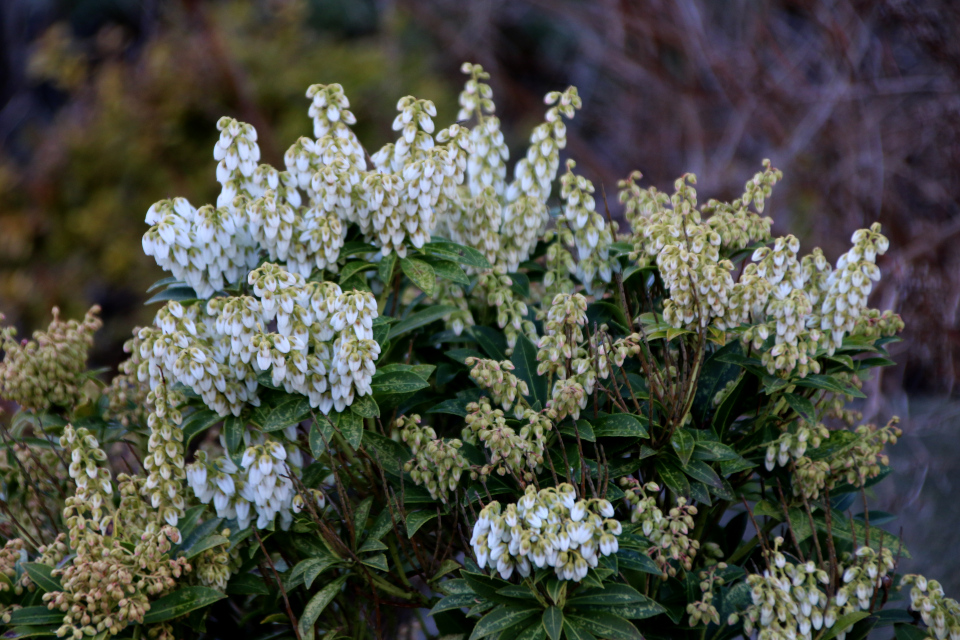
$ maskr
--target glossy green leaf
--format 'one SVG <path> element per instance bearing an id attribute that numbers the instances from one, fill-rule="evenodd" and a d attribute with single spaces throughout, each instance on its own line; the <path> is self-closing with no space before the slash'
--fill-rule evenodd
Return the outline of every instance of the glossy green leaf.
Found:
<path id="1" fill-rule="evenodd" d="M 230 415 L 225 418 L 223 428 L 226 447 L 229 455 L 233 456 L 239 454 L 240 447 L 245 429 L 245 421 L 239 417 Z"/>
<path id="2" fill-rule="evenodd" d="M 658 475 L 663 481 L 669 489 L 678 495 L 690 498 L 690 486 L 688 480 L 679 466 L 672 461 L 668 460 L 661 456 L 656 462 L 656 470 Z"/>
<path id="3" fill-rule="evenodd" d="M 562 610 L 559 607 L 551 606 L 544 611 L 542 618 L 542 625 L 548 637 L 552 640 L 560 640 L 564 618 Z"/>
<path id="4" fill-rule="evenodd" d="M 390 331 L 389 336 L 390 340 L 394 340 L 399 337 L 411 331 L 441 319 L 457 309 L 458 308 L 448 305 L 436 305 L 417 312 L 410 315 L 406 318 L 392 325 Z"/>
<path id="5" fill-rule="evenodd" d="M 318 420 L 312 424 L 308 438 L 311 454 L 315 459 L 319 459 L 321 455 L 325 452 L 334 435 L 334 429 L 327 416 L 318 416 Z M 331 414 L 330 418 L 334 417 Z"/>
<path id="6" fill-rule="evenodd" d="M 413 283 L 427 295 L 432 295 L 436 282 L 436 273 L 434 269 L 431 265 L 424 261 L 412 258 L 400 258 L 400 265 L 403 272 Z"/>
<path id="7" fill-rule="evenodd" d="M 31 606 L 9 612 L 10 616 L 9 624 L 14 625 L 33 625 L 62 624 L 64 615 L 63 611 L 55 610 L 51 611 L 45 606 Z"/>
<path id="8" fill-rule="evenodd" d="M 475 326 L 470 328 L 470 333 L 474 338 L 488 357 L 500 362 L 508 359 L 506 351 L 508 345 L 506 339 L 502 333 L 490 327 L 482 326 Z"/>
<path id="9" fill-rule="evenodd" d="M 681 428 L 674 432 L 671 438 L 671 446 L 680 460 L 682 465 L 686 465 L 690 460 L 692 456 L 696 441 L 689 431 Z"/>
<path id="10" fill-rule="evenodd" d="M 386 286 L 391 286 L 391 280 L 397 259 L 396 252 L 392 252 L 381 259 L 378 265 L 378 274 L 381 281 Z"/>
<path id="11" fill-rule="evenodd" d="M 374 431 L 368 431 L 365 435 L 363 441 L 363 447 L 385 471 L 399 476 L 402 472 L 403 464 L 412 457 L 409 451 L 400 443 L 392 440 Z"/>
<path id="12" fill-rule="evenodd" d="M 54 592 L 62 590 L 60 579 L 51 575 L 53 568 L 44 564 L 35 563 L 24 563 L 22 566 L 32 581 L 39 587 L 48 593 Z"/>
<path id="13" fill-rule="evenodd" d="M 185 550 L 184 557 L 188 560 L 198 555 L 204 551 L 222 545 L 229 545 L 230 539 L 218 534 L 214 534 L 208 536 L 194 544 L 190 546 L 190 548 Z"/>
<path id="14" fill-rule="evenodd" d="M 823 634 L 819 640 L 831 640 L 836 637 L 839 633 L 847 631 L 855 624 L 871 615 L 869 611 L 859 611 L 849 613 L 837 619 L 833 626 Z"/>
<path id="15" fill-rule="evenodd" d="M 490 264 L 480 251 L 475 249 L 447 241 L 438 241 L 425 244 L 421 250 L 424 253 L 469 266 L 475 267 L 481 269 L 490 269 Z"/>
<path id="16" fill-rule="evenodd" d="M 174 301 L 181 302 L 191 301 L 199 298 L 193 288 L 186 286 L 173 286 L 159 292 L 144 302 L 144 306 L 160 302 Z"/>
<path id="17" fill-rule="evenodd" d="M 538 363 L 536 358 L 537 354 L 537 348 L 526 335 L 520 334 L 517 339 L 511 359 L 515 367 L 514 374 L 527 384 L 529 393 L 527 399 L 536 410 L 545 407 L 548 399 L 547 390 L 547 379 L 537 374 Z"/>
<path id="18" fill-rule="evenodd" d="M 470 279 L 461 267 L 453 262 L 444 260 L 437 260 L 430 263 L 438 277 L 446 279 L 458 284 L 466 286 L 470 286 Z"/>
<path id="19" fill-rule="evenodd" d="M 365 395 L 363 396 L 355 396 L 354 400 L 350 408 L 352 412 L 363 418 L 375 418 L 380 417 L 380 411 L 378 405 L 371 395 Z"/>
<path id="20" fill-rule="evenodd" d="M 184 615 L 194 610 L 206 607 L 226 597 L 226 595 L 215 589 L 199 586 L 182 588 L 151 603 L 151 609 L 144 615 L 143 624 L 154 624 L 167 621 Z"/>
<path id="21" fill-rule="evenodd" d="M 570 613 L 566 616 L 577 626 L 600 638 L 607 640 L 643 640 L 642 636 L 635 626 L 625 619 L 615 615 L 601 611 L 592 611 L 580 613 Z"/>
<path id="22" fill-rule="evenodd" d="M 646 426 L 646 419 L 631 414 L 619 413 L 604 416 L 592 421 L 594 433 L 596 437 L 634 437 L 645 438 L 649 436 Z"/>
<path id="23" fill-rule="evenodd" d="M 311 598 L 304 609 L 300 617 L 298 626 L 301 636 L 312 635 L 314 626 L 317 620 L 323 611 L 338 594 L 342 585 L 348 576 L 344 575 L 331 582 Z"/>
<path id="24" fill-rule="evenodd" d="M 261 428 L 266 432 L 278 431 L 290 426 L 295 425 L 309 417 L 311 413 L 311 407 L 307 397 L 298 394 L 289 396 L 279 403 L 265 415 Z"/>
<path id="25" fill-rule="evenodd" d="M 418 391 L 430 385 L 419 376 L 412 372 L 394 371 L 385 374 L 372 381 L 371 387 L 375 396 L 381 396 L 390 394 L 407 393 Z"/>
<path id="26" fill-rule="evenodd" d="M 620 568 L 632 570 L 659 576 L 662 572 L 652 558 L 638 551 L 621 547 L 617 553 L 618 564 Z"/>
<path id="27" fill-rule="evenodd" d="M 531 607 L 517 608 L 500 606 L 484 616 L 476 625 L 470 636 L 470 640 L 486 637 L 514 626 L 542 611 L 541 607 Z"/>
<path id="28" fill-rule="evenodd" d="M 341 268 L 339 273 L 340 281 L 343 282 L 347 280 L 356 274 L 370 270 L 378 270 L 378 265 L 361 260 L 356 260 L 354 261 L 349 261 Z"/>
<path id="29" fill-rule="evenodd" d="M 688 463 L 681 466 L 682 470 L 690 477 L 716 489 L 723 491 L 724 486 L 722 481 L 718 474 L 705 462 L 697 460 L 690 460 Z M 725 499 L 731 500 L 735 497 L 732 495 Z"/>
<path id="30" fill-rule="evenodd" d="M 192 439 L 224 419 L 217 413 L 209 409 L 201 409 L 190 414 L 184 418 L 181 424 L 181 429 L 183 433 L 183 443 L 185 447 L 189 446 Z"/>
<path id="31" fill-rule="evenodd" d="M 341 413 L 338 422 L 338 427 L 341 434 L 354 450 L 359 447 L 364 434 L 364 429 L 363 418 L 359 415 L 350 410 Z"/>
<path id="32" fill-rule="evenodd" d="M 406 529 L 408 538 L 412 538 L 415 533 L 425 524 L 438 516 L 436 511 L 414 511 L 406 515 Z"/>
<path id="33" fill-rule="evenodd" d="M 783 394 L 784 399 L 791 408 L 806 421 L 811 424 L 816 423 L 816 412 L 814 406 L 810 400 L 802 396 L 791 393 Z"/>
<path id="34" fill-rule="evenodd" d="M 595 636 L 572 622 L 570 618 L 565 618 L 563 627 L 567 640 L 596 640 Z"/>
<path id="35" fill-rule="evenodd" d="M 455 610 L 466 607 L 471 607 L 482 601 L 473 593 L 466 593 L 464 594 L 455 594 L 449 595 L 441 599 L 429 612 L 430 616 L 445 611 Z"/>
<path id="36" fill-rule="evenodd" d="M 389 565 L 386 556 L 382 553 L 378 553 L 378 554 L 365 558 L 361 560 L 362 564 L 380 571 L 389 572 Z"/>
<path id="37" fill-rule="evenodd" d="M 821 374 L 809 374 L 805 377 L 794 381 L 797 386 L 826 390 L 834 393 L 848 395 L 857 398 L 866 398 L 866 395 L 856 388 L 832 376 Z"/>

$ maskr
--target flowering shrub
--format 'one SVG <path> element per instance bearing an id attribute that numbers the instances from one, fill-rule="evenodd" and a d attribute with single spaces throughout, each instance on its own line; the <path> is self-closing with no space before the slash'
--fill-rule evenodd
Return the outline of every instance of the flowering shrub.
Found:
<path id="1" fill-rule="evenodd" d="M 735 202 L 698 204 L 693 175 L 679 178 L 671 195 L 639 187 L 637 173 L 619 184 L 629 226 L 621 231 L 571 160 L 560 178 L 559 207 L 551 207 L 569 120 L 581 105 L 575 88 L 546 95 L 547 114 L 508 182 L 506 151 L 483 68 L 468 64 L 458 123 L 438 130 L 430 100 L 400 99 L 396 141 L 369 155 L 351 131 L 354 118 L 339 84 L 308 89 L 315 138 L 300 138 L 286 153 L 284 170 L 261 164 L 255 129 L 224 117 L 214 155 L 221 192 L 215 205 L 195 206 L 183 199 L 159 202 L 147 212 L 143 249 L 173 275 L 155 284 L 156 318 L 127 343 L 130 358 L 108 386 L 84 370 L 96 310 L 81 324 L 60 321 L 22 345 L 5 329 L 0 392 L 21 407 L 4 430 L 0 604 L 12 637 L 50 633 L 66 638 L 227 636 L 239 629 L 267 637 L 613 638 L 669 637 L 858 638 L 892 624 L 899 639 L 960 635 L 958 604 L 922 576 L 897 576 L 905 544 L 869 521 L 865 489 L 888 474 L 885 447 L 900 435 L 896 426 L 860 425 L 853 402 L 871 368 L 889 364 L 884 347 L 903 326 L 898 316 L 866 307 L 886 241 L 878 224 L 854 234 L 852 248 L 832 267 L 819 250 L 801 257 L 796 237 L 772 238 L 763 210 L 781 174 L 766 162 Z M 883 608 L 901 583 L 910 585 L 911 607 L 918 615 Z"/>

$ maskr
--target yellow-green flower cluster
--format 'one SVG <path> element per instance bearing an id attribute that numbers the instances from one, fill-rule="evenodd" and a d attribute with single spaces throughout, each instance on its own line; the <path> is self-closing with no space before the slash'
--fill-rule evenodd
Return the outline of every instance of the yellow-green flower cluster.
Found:
<path id="1" fill-rule="evenodd" d="M 650 539 L 653 544 L 647 552 L 665 575 L 675 576 L 678 570 L 677 563 L 684 571 L 690 571 L 700 546 L 699 541 L 691 536 L 694 526 L 693 516 L 697 514 L 696 506 L 686 504 L 686 498 L 681 496 L 676 498 L 676 506 L 669 509 L 666 514 L 657 506 L 656 496 L 660 491 L 660 486 L 653 482 L 642 484 L 634 478 L 624 478 L 620 481 L 625 490 L 625 499 L 631 507 L 631 523 L 640 523 L 642 534 Z"/>
<path id="2" fill-rule="evenodd" d="M 479 402 L 467 404 L 466 425 L 462 432 L 463 440 L 474 445 L 483 444 L 489 455 L 491 461 L 480 469 L 480 475 L 485 476 L 495 471 L 502 476 L 510 473 L 526 481 L 532 481 L 535 472 L 539 471 L 543 463 L 546 445 L 543 422 L 524 412 L 529 423 L 520 428 L 519 433 L 508 425 L 502 410 L 493 408 L 486 398 L 481 398 Z"/>
<path id="3" fill-rule="evenodd" d="M 464 362 L 470 369 L 470 376 L 478 386 L 490 392 L 494 403 L 501 406 L 505 411 L 509 411 L 515 406 L 515 414 L 519 419 L 523 414 L 526 403 L 523 397 L 529 394 L 528 384 L 512 373 L 515 368 L 513 363 L 506 360 L 499 362 L 494 360 L 469 357 Z"/>
<path id="4" fill-rule="evenodd" d="M 511 288 L 513 282 L 502 267 L 497 267 L 479 275 L 477 284 L 473 291 L 482 303 L 496 308 L 498 326 L 503 329 L 508 343 L 508 347 L 512 350 L 516 343 L 517 338 L 521 332 L 529 336 L 536 336 L 534 323 L 527 318 L 528 307 L 514 292 Z"/>
<path id="5" fill-rule="evenodd" d="M 16 329 L 10 327 L 0 330 L 0 350 L 5 354 L 0 366 L 0 397 L 13 401 L 24 408 L 40 412 L 45 411 L 53 405 L 71 408 L 77 404 L 83 392 L 87 355 L 93 343 L 93 334 L 103 325 L 98 316 L 100 310 L 99 306 L 93 306 L 81 322 L 74 320 L 64 321 L 60 319 L 58 307 L 52 309 L 53 319 L 46 331 L 35 331 L 32 340 L 16 341 Z M 0 313 L 0 322 L 5 319 Z"/>
<path id="6" fill-rule="evenodd" d="M 919 613 L 927 627 L 926 636 L 929 640 L 955 640 L 960 637 L 960 605 L 956 600 L 946 597 L 942 587 L 937 580 L 928 580 L 922 575 L 911 574 L 903 577 L 900 588 L 910 585 L 911 609 Z"/>
<path id="7" fill-rule="evenodd" d="M 144 496 L 149 497 L 151 506 L 158 514 L 160 519 L 172 527 L 176 527 L 179 519 L 184 515 L 185 501 L 183 492 L 185 475 L 183 433 L 180 425 L 182 418 L 178 408 L 185 400 L 182 394 L 171 390 L 163 383 L 153 389 L 148 396 L 148 404 L 152 409 L 147 422 L 150 433 L 148 444 L 148 452 L 143 462 L 144 469 L 147 473 L 147 478 L 143 488 Z"/>
<path id="8" fill-rule="evenodd" d="M 414 458 L 405 464 L 404 470 L 409 473 L 416 484 L 425 486 L 432 497 L 446 504 L 449 494 L 455 491 L 462 474 L 470 465 L 458 450 L 462 447 L 462 441 L 455 439 L 447 440 L 437 438 L 436 432 L 429 426 L 420 426 L 421 419 L 419 415 L 403 416 L 395 422 L 395 429 L 399 430 L 400 439 L 411 448 Z"/>

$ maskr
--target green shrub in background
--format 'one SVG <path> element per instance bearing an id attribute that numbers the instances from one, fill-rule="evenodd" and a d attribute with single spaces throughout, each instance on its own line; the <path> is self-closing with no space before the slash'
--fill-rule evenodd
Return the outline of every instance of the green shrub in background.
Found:
<path id="1" fill-rule="evenodd" d="M 312 85 L 307 93 L 314 130 L 286 150 L 282 171 L 263 162 L 256 128 L 228 117 L 218 122 L 216 203 L 197 208 L 183 197 L 151 206 L 142 247 L 171 275 L 151 287 L 159 311 L 126 345 L 131 357 L 107 386 L 82 369 L 96 315 L 20 344 L 6 331 L 0 393 L 22 407 L 4 430 L 2 601 L 10 638 L 56 632 L 60 637 L 228 637 L 241 630 L 256 637 L 602 638 L 860 638 L 872 632 L 908 639 L 952 637 L 959 630 L 958 608 L 933 581 L 896 573 L 904 542 L 880 527 L 893 516 L 868 509 L 866 489 L 888 474 L 885 446 L 900 435 L 895 424 L 861 426 L 852 402 L 869 370 L 890 364 L 884 348 L 903 326 L 898 316 L 865 306 L 887 243 L 878 225 L 854 233 L 852 248 L 832 267 L 817 249 L 802 258 L 795 237 L 772 238 L 762 209 L 781 173 L 767 164 L 736 201 L 698 204 L 693 175 L 679 178 L 672 194 L 641 188 L 636 173 L 619 185 L 630 228 L 621 232 L 571 160 L 560 177 L 559 206 L 552 205 L 567 125 L 581 104 L 575 88 L 546 95 L 547 115 L 507 180 L 507 153 L 484 70 L 469 63 L 456 124 L 437 129 L 434 103 L 406 96 L 397 104 L 397 140 L 370 154 L 350 128 L 356 120 L 341 85 Z M 908 586 L 910 609 L 886 607 Z"/>
<path id="2" fill-rule="evenodd" d="M 150 37 L 134 44 L 120 27 L 105 27 L 94 39 L 75 41 L 65 25 L 55 25 L 38 42 L 28 70 L 37 83 L 48 83 L 63 91 L 66 100 L 51 123 L 26 128 L 21 137 L 31 152 L 26 160 L 0 157 L 0 311 L 20 327 L 39 327 L 54 304 L 75 318 L 95 302 L 104 306 L 106 327 L 97 344 L 121 345 L 131 326 L 150 320 L 142 311 L 143 292 L 159 275 L 154 263 L 129 247 L 139 242 L 143 213 L 157 198 L 182 195 L 203 203 L 217 196 L 205 171 L 216 136 L 215 123 L 225 112 L 257 123 L 271 162 L 280 163 L 283 149 L 279 141 L 294 139 L 309 125 L 301 106 L 303 88 L 314 82 L 342 78 L 362 119 L 358 134 L 367 141 L 388 135 L 390 104 L 382 97 L 408 91 L 434 96 L 441 107 L 453 106 L 456 93 L 427 71 L 415 41 L 399 40 L 403 26 L 384 25 L 384 37 L 347 39 L 312 28 L 305 2 L 257 3 L 230 1 L 201 5 L 199 17 L 175 3 L 166 3 Z"/>

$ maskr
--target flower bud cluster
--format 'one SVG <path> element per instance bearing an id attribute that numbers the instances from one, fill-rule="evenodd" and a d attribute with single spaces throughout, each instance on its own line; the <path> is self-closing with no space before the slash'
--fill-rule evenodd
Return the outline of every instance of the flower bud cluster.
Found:
<path id="1" fill-rule="evenodd" d="M 184 515 L 185 505 L 183 491 L 183 481 L 185 477 L 183 434 L 180 424 L 182 420 L 178 407 L 185 401 L 182 394 L 168 389 L 165 384 L 160 384 L 149 393 L 147 400 L 152 409 L 147 421 L 150 432 L 148 443 L 148 452 L 143 462 L 143 467 L 147 474 L 147 478 L 143 488 L 144 496 L 149 496 L 152 509 L 156 511 L 160 519 L 172 527 L 176 527 L 179 519 Z"/>
<path id="2" fill-rule="evenodd" d="M 340 140 L 341 149 L 352 165 L 362 170 L 367 168 L 363 149 L 350 126 L 356 123 L 355 115 L 349 110 L 350 104 L 340 84 L 335 83 L 330 85 L 314 84 L 307 89 L 306 96 L 312 100 L 307 114 L 313 119 L 314 137 L 318 140 L 328 135 Z M 296 160 L 298 170 L 301 164 L 299 158 Z M 301 182 L 301 188 L 306 187 Z"/>
<path id="3" fill-rule="evenodd" d="M 447 329 L 452 331 L 458 336 L 462 335 L 464 328 L 476 325 L 471 311 L 463 287 L 458 284 L 442 278 L 437 280 L 434 296 L 438 304 L 456 307 L 456 309 L 443 318 Z"/>
<path id="4" fill-rule="evenodd" d="M 225 542 L 221 544 L 205 550 L 197 557 L 194 563 L 194 573 L 202 586 L 213 588 L 224 593 L 232 573 L 231 560 L 228 549 L 229 543 Z M 223 537 L 228 538 L 230 533 L 229 529 L 225 529 L 220 532 Z"/>
<path id="5" fill-rule="evenodd" d="M 458 98 L 460 109 L 457 116 L 457 121 L 465 121 L 475 116 L 477 121 L 470 134 L 472 150 L 468 155 L 468 184 L 471 195 L 477 196 L 490 187 L 496 197 L 502 196 L 505 189 L 506 161 L 510 155 L 500 128 L 500 120 L 494 115 L 495 108 L 492 98 L 491 86 L 484 81 L 491 77 L 480 65 L 467 62 L 461 66 L 461 72 L 470 76 Z"/>
<path id="6" fill-rule="evenodd" d="M 605 499 L 578 499 L 573 485 L 565 483 L 538 491 L 531 484 L 519 501 L 504 508 L 495 500 L 482 510 L 473 530 L 471 544 L 479 566 L 497 570 L 503 579 L 509 579 L 515 570 L 522 578 L 530 575 L 533 570 L 551 566 L 559 580 L 583 581 L 590 569 L 598 566 L 600 557 L 616 553 L 619 548 L 617 537 L 622 531 L 621 523 L 615 519 L 613 506 Z"/>
<path id="7" fill-rule="evenodd" d="M 747 577 L 747 583 L 751 589 L 751 603 L 745 611 L 744 631 L 749 637 L 757 629 L 760 640 L 783 640 L 794 638 L 812 639 L 813 633 L 832 628 L 841 614 L 836 604 L 829 601 L 821 586 L 829 584 L 829 576 L 812 561 L 795 565 L 787 562 L 787 558 L 779 549 L 783 542 L 781 536 L 774 539 L 774 548 L 767 553 L 768 568 L 761 574 L 752 574 Z"/>
<path id="8" fill-rule="evenodd" d="M 543 423 L 531 409 L 522 414 L 527 422 L 518 432 L 508 425 L 502 410 L 493 408 L 486 398 L 481 398 L 480 401 L 468 404 L 462 436 L 464 441 L 476 445 L 483 443 L 490 456 L 490 463 L 480 468 L 480 475 L 486 476 L 495 471 L 502 477 L 509 472 L 525 481 L 532 481 L 535 473 L 544 464 L 545 443 Z"/>
<path id="9" fill-rule="evenodd" d="M 106 416 L 117 420 L 126 427 L 132 424 L 144 424 L 146 420 L 146 408 L 149 386 L 139 380 L 138 371 L 140 366 L 144 361 L 140 353 L 140 340 L 138 336 L 141 327 L 133 329 L 133 337 L 124 343 L 123 350 L 130 356 L 119 365 L 117 375 L 115 375 L 106 391 L 109 403 Z"/>
<path id="10" fill-rule="evenodd" d="M 819 448 L 821 441 L 829 438 L 830 432 L 823 423 L 817 423 L 812 425 L 803 420 L 793 425 L 792 429 L 786 431 L 778 438 L 769 444 L 766 450 L 765 465 L 768 471 L 772 471 L 776 466 L 787 466 L 791 459 L 797 460 L 804 456 L 809 444 L 814 449 Z"/>
<path id="11" fill-rule="evenodd" d="M 458 450 L 462 447 L 462 441 L 455 439 L 446 440 L 437 438 L 436 432 L 429 426 L 420 427 L 421 418 L 416 414 L 399 418 L 395 423 L 395 429 L 399 430 L 401 440 L 410 447 L 415 458 L 405 463 L 404 470 L 410 474 L 415 483 L 426 487 L 432 497 L 446 504 L 449 494 L 456 490 L 462 474 L 470 465 Z"/>
<path id="12" fill-rule="evenodd" d="M 519 160 L 514 169 L 514 179 L 506 189 L 507 206 L 501 230 L 502 254 L 498 264 L 505 266 L 508 272 L 516 271 L 520 263 L 529 257 L 549 219 L 546 206 L 559 166 L 559 150 L 566 146 L 566 127 L 562 118 L 572 119 L 577 109 L 581 108 L 582 102 L 575 87 L 570 87 L 563 92 L 550 92 L 545 97 L 545 103 L 550 106 L 546 113 L 544 122 L 537 126 L 531 134 L 530 143 L 525 157 Z"/>
<path id="13" fill-rule="evenodd" d="M 922 575 L 910 574 L 903 577 L 900 588 L 911 584 L 910 595 L 911 603 L 910 608 L 919 613 L 927 627 L 927 639 L 932 640 L 955 640 L 960 637 L 960 604 L 952 598 L 947 598 L 940 583 L 934 579 L 929 581 Z"/>
<path id="14" fill-rule="evenodd" d="M 96 437 L 85 428 L 74 429 L 69 423 L 65 428 L 60 440 L 60 446 L 70 454 L 69 474 L 76 486 L 75 494 L 65 499 L 64 518 L 69 531 L 70 545 L 79 555 L 91 544 L 96 544 L 98 537 L 96 533 L 104 530 L 110 519 L 108 515 L 113 488 L 110 472 L 104 465 L 108 459 Z"/>
<path id="15" fill-rule="evenodd" d="M 0 350 L 5 354 L 0 366 L 0 396 L 15 402 L 23 408 L 43 412 L 53 406 L 73 407 L 77 404 L 83 392 L 84 376 L 88 352 L 93 343 L 93 334 L 103 325 L 99 317 L 100 306 L 93 306 L 81 322 L 75 320 L 63 321 L 59 319 L 59 309 L 54 307 L 52 311 L 53 319 L 46 331 L 35 331 L 32 340 L 16 341 L 16 329 L 10 327 L 0 330 Z M 5 317 L 0 313 L 0 322 Z"/>
<path id="16" fill-rule="evenodd" d="M 503 267 L 496 267 L 480 275 L 474 291 L 481 303 L 496 308 L 497 312 L 497 325 L 504 330 L 510 351 L 515 346 L 518 335 L 522 332 L 529 336 L 536 337 L 536 330 L 533 322 L 528 319 L 528 307 L 511 289 L 512 279 L 507 275 Z"/>
<path id="17" fill-rule="evenodd" d="M 236 518 L 240 529 L 246 529 L 257 515 L 255 526 L 259 529 L 265 528 L 279 515 L 281 528 L 287 530 L 292 522 L 296 492 L 291 478 L 303 467 L 303 457 L 296 443 L 296 426 L 284 429 L 284 440 L 277 439 L 271 434 L 262 434 L 245 431 L 243 437 L 245 447 L 239 466 L 225 454 L 210 460 L 205 452 L 198 452 L 195 462 L 189 465 L 186 470 L 187 482 L 200 502 L 207 505 L 212 501 L 218 517 L 229 519 Z M 225 441 L 221 435 L 221 445 L 225 448 Z"/>
<path id="18" fill-rule="evenodd" d="M 506 411 L 510 411 L 513 406 L 518 420 L 523 414 L 527 404 L 523 396 L 529 395 L 529 390 L 525 381 L 521 380 L 511 372 L 515 369 L 513 363 L 507 360 L 499 362 L 489 359 L 482 359 L 474 357 L 468 357 L 465 361 L 466 365 L 471 368 L 470 376 L 478 386 L 490 392 L 494 403 L 501 406 Z"/>
<path id="19" fill-rule="evenodd" d="M 582 328 L 586 323 L 587 300 L 582 294 L 556 294 L 546 315 L 546 321 L 544 325 L 545 335 L 540 338 L 538 345 L 537 361 L 540 363 L 537 370 L 537 375 L 555 374 L 564 379 L 572 372 L 567 370 L 568 364 L 577 355 L 584 340 Z"/>
<path id="20" fill-rule="evenodd" d="M 714 586 L 723 586 L 725 582 L 723 578 L 717 575 L 717 570 L 723 570 L 727 568 L 727 564 L 722 562 L 715 565 L 708 571 L 699 572 L 698 576 L 701 581 L 699 585 L 702 593 L 702 599 L 688 604 L 685 610 L 689 616 L 688 621 L 689 626 L 695 627 L 702 623 L 720 625 L 719 613 L 713 603 L 714 597 Z"/>
<path id="21" fill-rule="evenodd" d="M 623 478 L 620 482 L 625 491 L 625 499 L 632 508 L 631 522 L 640 524 L 642 533 L 654 543 L 647 552 L 665 575 L 675 576 L 678 570 L 677 563 L 684 571 L 690 571 L 700 546 L 699 541 L 689 536 L 694 527 L 693 517 L 698 513 L 695 506 L 686 504 L 686 500 L 683 496 L 677 497 L 676 506 L 669 509 L 665 515 L 657 504 L 656 497 L 661 488 L 655 483 L 651 482 L 644 484 L 633 478 Z"/>
<path id="22" fill-rule="evenodd" d="M 24 541 L 20 538 L 13 538 L 6 541 L 0 552 L 0 574 L 5 575 L 8 581 L 0 581 L 0 594 L 13 590 L 18 595 L 22 594 L 24 588 L 17 579 L 17 565 L 27 562 L 28 558 Z M 0 618 L 5 624 L 9 624 L 9 617 L 10 609 L 4 608 L 0 604 Z"/>

